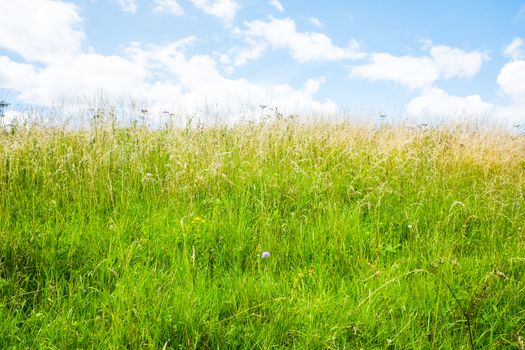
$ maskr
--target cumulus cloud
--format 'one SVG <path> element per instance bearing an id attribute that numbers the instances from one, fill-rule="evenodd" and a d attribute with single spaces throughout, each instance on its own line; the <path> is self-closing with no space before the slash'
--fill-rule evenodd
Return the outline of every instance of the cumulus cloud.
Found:
<path id="1" fill-rule="evenodd" d="M 32 88 L 34 82 L 37 75 L 37 68 L 30 64 L 16 62 L 5 56 L 0 56 L 0 84 L 4 87 L 14 89 L 20 91 L 25 91 Z"/>
<path id="2" fill-rule="evenodd" d="M 204 105 L 222 106 L 225 114 L 234 115 L 260 104 L 273 106 L 283 113 L 318 113 L 333 114 L 337 112 L 337 106 L 331 99 L 320 101 L 315 96 L 325 82 L 325 77 L 310 78 L 296 86 L 288 84 L 264 84 L 251 82 L 246 79 L 225 77 L 219 64 L 236 67 L 258 58 L 269 48 L 288 50 L 293 59 L 299 62 L 352 60 L 368 57 L 354 40 L 346 46 L 336 46 L 328 36 L 317 32 L 299 31 L 292 19 L 273 19 L 245 22 L 245 29 L 235 29 L 234 34 L 245 46 L 236 46 L 223 55 L 190 55 L 187 50 L 197 39 L 190 37 L 162 45 L 130 44 L 118 55 L 104 55 L 91 51 L 82 50 L 84 34 L 78 8 L 70 3 L 48 0 L 19 0 L 0 12 L 0 48 L 17 55 L 0 55 L 0 86 L 17 91 L 17 99 L 31 103 L 51 103 L 61 98 L 91 97 L 100 93 L 109 98 L 128 98 L 145 99 L 158 110 L 169 109 L 174 106 L 189 113 L 201 110 Z M 429 45 L 424 56 L 397 56 L 387 53 L 373 53 L 365 63 L 351 68 L 351 75 L 372 80 L 391 80 L 421 92 L 406 105 L 407 114 L 414 118 L 471 118 L 494 115 L 503 120 L 525 121 L 525 61 L 523 57 L 523 40 L 517 37 L 505 48 L 504 53 L 509 59 L 498 74 L 497 83 L 507 99 L 506 103 L 492 104 L 483 100 L 479 95 L 453 96 L 434 85 L 441 79 L 460 78 L 467 79 L 477 75 L 488 56 L 482 51 L 467 51 L 442 45 Z M 191 0 L 196 6 L 228 23 L 234 20 L 239 4 L 232 0 Z M 155 0 L 152 8 L 154 12 L 178 15 L 184 13 L 177 0 Z M 21 25 L 20 17 L 30 18 L 25 22 L 33 25 Z M 122 1 L 130 6 L 134 1 Z"/>
<path id="3" fill-rule="evenodd" d="M 524 53 L 522 49 L 524 43 L 522 38 L 515 38 L 504 50 L 504 54 L 512 60 L 506 63 L 502 68 L 497 78 L 497 82 L 503 92 L 516 102 L 518 102 L 521 106 L 525 105 L 525 58 L 522 57 Z"/>
<path id="4" fill-rule="evenodd" d="M 380 80 L 384 80 L 395 81 L 412 89 L 419 89 L 429 87 L 436 81 L 440 79 L 447 79 L 456 77 L 461 78 L 470 78 L 476 75 L 480 70 L 483 62 L 488 59 L 487 54 L 479 51 L 475 51 L 467 52 L 457 48 L 453 48 L 442 45 L 430 47 L 429 56 L 395 56 L 388 53 L 376 53 L 372 54 L 368 63 L 362 65 L 358 65 L 351 68 L 351 76 L 363 78 L 375 81 Z"/>
<path id="5" fill-rule="evenodd" d="M 512 97 L 519 99 L 525 99 L 525 60 L 516 60 L 508 63 L 502 68 L 497 78 L 497 81 L 499 85 L 506 94 Z"/>
<path id="6" fill-rule="evenodd" d="M 39 69 L 29 64 L 20 64 L 0 55 L 0 84 L 20 92 L 18 98 L 26 102 L 48 104 L 64 98 L 92 97 L 101 93 L 109 99 L 128 98 L 135 98 L 148 101 L 149 105 L 158 110 L 176 107 L 193 114 L 206 105 L 217 106 L 217 109 L 234 116 L 259 104 L 264 104 L 276 107 L 284 113 L 336 113 L 337 105 L 332 101 L 319 102 L 314 97 L 324 80 L 308 79 L 303 87 L 295 88 L 287 84 L 268 85 L 252 83 L 245 79 L 229 79 L 220 74 L 214 59 L 207 55 L 186 56 L 183 49 L 185 43 L 176 42 L 168 45 L 160 46 L 147 46 L 136 44 L 128 49 L 125 57 L 90 54 L 79 54 L 69 61 Z"/>
<path id="7" fill-rule="evenodd" d="M 178 16 L 184 15 L 184 11 L 180 4 L 179 5 L 178 0 L 155 0 L 153 10 L 154 13 L 158 13 L 160 14 L 164 13 L 173 15 Z"/>
<path id="8" fill-rule="evenodd" d="M 367 64 L 355 66 L 351 69 L 351 76 L 365 78 L 373 81 L 384 80 L 389 80 L 398 82 L 410 88 L 422 88 L 430 85 L 439 78 L 439 71 L 432 59 L 425 57 L 399 56 L 394 56 L 388 53 L 374 53 Z"/>
<path id="9" fill-rule="evenodd" d="M 486 118 L 505 123 L 525 122 L 525 61 L 520 58 L 522 53 L 521 49 L 523 42 L 521 38 L 515 38 L 504 50 L 504 54 L 512 60 L 505 64 L 498 75 L 497 82 L 504 94 L 503 100 L 496 103 L 491 103 L 483 100 L 480 95 L 458 96 L 450 95 L 445 91 L 435 86 L 436 82 L 443 79 L 458 78 L 466 79 L 474 77 L 480 72 L 483 62 L 489 59 L 486 53 L 478 50 L 472 51 L 466 51 L 456 48 L 428 43 L 425 48 L 429 54 L 422 56 L 395 56 L 388 53 L 373 53 L 366 64 L 351 67 L 351 77 L 359 77 L 374 81 L 384 80 L 397 82 L 411 89 L 420 90 L 419 95 L 411 100 L 406 106 L 406 113 L 411 118 L 429 120 L 469 120 Z"/>
<path id="10" fill-rule="evenodd" d="M 503 92 L 501 101 L 493 104 L 485 101 L 478 95 L 464 96 L 453 96 L 436 87 L 427 87 L 437 79 L 431 79 L 432 75 L 427 74 L 429 84 L 411 84 L 413 86 L 422 88 L 422 93 L 406 105 L 407 114 L 413 118 L 439 118 L 460 120 L 486 118 L 508 125 L 521 124 L 525 123 L 525 61 L 520 59 L 523 42 L 521 38 L 516 38 L 503 50 L 503 54 L 511 59 L 501 69 L 496 81 Z M 453 49 L 440 46 L 430 48 L 430 57 L 436 69 L 433 76 L 436 76 L 436 70 L 439 78 L 456 77 L 468 78 L 478 73 L 484 58 L 476 52 L 467 53 Z M 398 76 L 397 81 L 404 83 Z M 409 85 L 406 81 L 404 85 Z"/>
<path id="11" fill-rule="evenodd" d="M 262 44 L 254 42 L 252 42 L 248 48 L 244 48 L 237 51 L 235 55 L 234 62 L 233 60 L 234 65 L 238 66 L 246 64 L 249 60 L 254 60 L 260 57 L 265 50 L 266 46 L 263 42 Z"/>
<path id="12" fill-rule="evenodd" d="M 296 88 L 286 84 L 257 84 L 241 78 L 237 79 L 226 78 L 221 73 L 214 58 L 209 55 L 187 55 L 186 50 L 196 39 L 191 37 L 163 45 L 149 45 L 134 43 L 123 50 L 122 54 L 109 56 L 99 54 L 94 51 L 84 52 L 80 49 L 84 33 L 75 27 L 80 20 L 74 6 L 53 7 L 60 2 L 50 1 L 52 9 L 63 11 L 73 20 L 57 22 L 56 18 L 46 17 L 48 21 L 61 24 L 58 29 L 63 32 L 56 35 L 72 36 L 73 40 L 62 42 L 61 52 L 67 52 L 60 59 L 55 57 L 32 59 L 39 64 L 29 61 L 19 63 L 16 59 L 0 55 L 0 85 L 18 92 L 17 98 L 25 102 L 48 104 L 59 100 L 102 95 L 110 99 L 131 98 L 146 100 L 158 110 L 175 105 L 189 113 L 197 112 L 204 105 L 222 106 L 229 115 L 234 115 L 260 104 L 264 104 L 277 107 L 279 111 L 292 113 L 335 113 L 337 107 L 334 102 L 329 100 L 322 102 L 317 101 L 314 96 L 324 79 L 308 79 L 304 85 Z M 10 40 L 3 40 L 2 45 L 29 58 L 46 57 L 47 50 L 37 51 L 31 45 L 39 33 L 19 35 L 18 46 L 9 46 Z M 239 59 L 238 64 L 259 54 L 255 44 L 253 48 L 248 49 Z M 7 25 L 3 22 L 3 28 L 12 28 Z M 50 27 L 49 22 L 41 27 Z M 38 4 L 46 3 L 42 0 Z"/>
<path id="13" fill-rule="evenodd" d="M 483 62 L 489 59 L 488 54 L 477 50 L 468 52 L 457 48 L 453 48 L 443 45 L 437 45 L 430 48 L 430 56 L 439 72 L 441 78 L 447 79 L 456 77 L 461 78 L 471 78 L 478 74 L 481 69 Z"/>
<path id="14" fill-rule="evenodd" d="M 268 46 L 265 42 L 259 42 L 249 38 L 245 39 L 246 45 L 244 46 L 240 46 L 236 45 L 225 52 L 227 53 L 219 53 L 215 54 L 219 57 L 219 62 L 227 67 L 228 71 L 233 72 L 234 68 L 240 66 L 244 65 L 250 61 L 258 59 L 266 50 Z"/>
<path id="15" fill-rule="evenodd" d="M 271 7 L 272 5 L 277 11 L 282 12 L 284 11 L 284 8 L 282 4 L 279 0 L 270 0 Z"/>
<path id="16" fill-rule="evenodd" d="M 228 24 L 232 22 L 235 18 L 236 14 L 240 7 L 239 3 L 235 0 L 190 0 L 195 6 L 203 11 L 208 14 L 219 18 Z"/>
<path id="17" fill-rule="evenodd" d="M 508 123 L 509 126 L 516 126 L 523 127 L 525 124 L 525 100 L 517 100 L 507 104 L 496 105 L 494 112 L 494 116 L 500 121 Z"/>
<path id="18" fill-rule="evenodd" d="M 48 63 L 79 52 L 84 33 L 81 29 L 82 19 L 78 14 L 76 5 L 59 1 L 45 0 L 19 0 L 10 2 L 8 6 L 2 6 L 0 13 L 0 48 L 19 54 L 27 61 Z"/>
<path id="19" fill-rule="evenodd" d="M 30 102 L 49 104 L 60 98 L 70 98 L 84 96 L 93 96 L 98 92 L 102 92 L 109 97 L 117 97 L 131 86 L 136 86 L 142 82 L 145 76 L 144 68 L 118 56 L 105 56 L 91 53 L 87 54 L 81 53 L 62 61 L 50 64 L 43 68 L 37 68 L 29 64 L 23 64 L 15 62 L 6 57 L 0 56 L 0 71 L 8 73 L 0 73 L 0 83 L 7 88 L 19 91 L 19 99 Z"/>
<path id="20" fill-rule="evenodd" d="M 223 76 L 218 70 L 216 61 L 208 55 L 201 55 L 187 56 L 184 52 L 184 48 L 189 42 L 177 42 L 170 45 L 158 46 L 136 46 L 128 49 L 129 59 L 143 67 L 149 67 L 151 74 L 155 74 L 155 70 L 162 70 L 166 75 L 163 80 L 159 79 L 151 86 L 143 87 L 145 93 L 152 99 L 156 99 L 161 104 L 169 104 L 175 101 L 186 108 L 195 109 L 202 105 L 205 101 L 209 104 L 226 106 L 232 111 L 238 111 L 248 106 L 262 104 L 274 106 L 284 112 L 310 112 L 335 113 L 337 107 L 333 101 L 317 102 L 313 96 L 325 79 L 309 79 L 301 89 L 296 89 L 287 84 L 269 85 L 254 84 L 244 79 L 230 79 Z"/>
<path id="21" fill-rule="evenodd" d="M 406 108 L 408 116 L 414 118 L 427 118 L 466 119 L 474 119 L 487 116 L 491 114 L 494 108 L 493 104 L 483 101 L 479 95 L 461 96 L 453 96 L 438 88 L 428 88 L 423 91 L 421 95 L 415 98 L 408 104 Z"/>
<path id="22" fill-rule="evenodd" d="M 115 0 L 115 1 L 119 6 L 122 10 L 122 11 L 132 13 L 136 13 L 138 7 L 137 2 L 136 0 Z"/>
<path id="23" fill-rule="evenodd" d="M 507 46 L 505 47 L 504 51 L 504 55 L 512 59 L 512 60 L 516 60 L 523 59 L 525 56 L 525 51 L 523 48 L 524 44 L 524 40 L 522 38 L 518 37 L 517 37 Z"/>
<path id="24" fill-rule="evenodd" d="M 322 77 L 318 79 L 308 79 L 306 83 L 305 82 L 304 90 L 309 96 L 313 95 L 319 90 L 321 85 L 325 82 L 325 79 L 326 78 Z"/>
<path id="25" fill-rule="evenodd" d="M 315 17 L 311 17 L 307 19 L 311 24 L 319 28 L 323 28 L 323 24 L 322 23 L 319 19 L 320 18 Z"/>
<path id="26" fill-rule="evenodd" d="M 497 83 L 507 98 L 506 102 L 498 105 L 495 111 L 495 115 L 501 119 L 510 121 L 512 123 L 525 124 L 525 64 L 524 53 L 522 47 L 524 43 L 522 38 L 515 38 L 504 50 L 504 55 L 512 59 L 503 66 L 497 78 Z"/>
<path id="27" fill-rule="evenodd" d="M 361 51 L 358 43 L 355 40 L 350 42 L 347 47 L 339 47 L 334 45 L 329 37 L 321 33 L 315 32 L 301 32 L 297 30 L 295 22 L 291 19 L 278 19 L 272 18 L 267 22 L 259 20 L 249 22 L 245 22 L 246 30 L 242 31 L 243 35 L 251 38 L 258 39 L 272 47 L 278 49 L 288 49 L 293 59 L 299 62 L 318 61 L 335 61 L 349 59 L 360 59 L 367 55 Z"/>

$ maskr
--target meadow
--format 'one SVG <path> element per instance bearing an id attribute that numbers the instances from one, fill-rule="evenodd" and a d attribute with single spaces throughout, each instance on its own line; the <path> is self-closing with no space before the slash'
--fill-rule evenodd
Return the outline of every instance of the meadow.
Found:
<path id="1" fill-rule="evenodd" d="M 302 122 L 289 120 L 222 126 L 150 129 L 136 124 L 125 128 L 107 124 L 74 130 L 36 126 L 0 131 L 0 349 L 63 349 L 288 349 L 525 349 L 525 136 L 501 131 L 486 132 L 467 127 L 407 128 L 400 126 L 366 127 L 346 123 Z"/>

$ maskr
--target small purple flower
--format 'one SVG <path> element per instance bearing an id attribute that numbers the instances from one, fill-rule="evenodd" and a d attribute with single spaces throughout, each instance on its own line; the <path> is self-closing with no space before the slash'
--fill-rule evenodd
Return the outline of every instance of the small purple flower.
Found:
<path id="1" fill-rule="evenodd" d="M 270 253 L 268 251 L 264 251 L 261 256 L 261 258 L 265 259 L 266 258 L 270 257 Z"/>

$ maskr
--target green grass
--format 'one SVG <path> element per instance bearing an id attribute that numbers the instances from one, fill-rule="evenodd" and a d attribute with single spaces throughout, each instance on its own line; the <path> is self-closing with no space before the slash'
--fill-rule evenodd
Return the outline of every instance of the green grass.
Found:
<path id="1" fill-rule="evenodd" d="M 525 137 L 501 133 L 485 134 L 463 128 L 420 131 L 395 127 L 371 128 L 315 123 L 305 125 L 292 121 L 279 121 L 272 124 L 229 127 L 149 130 L 140 127 L 120 128 L 100 126 L 84 132 L 41 128 L 21 129 L 0 134 L 0 348 L 243 349 L 273 348 L 424 349 L 475 349 L 525 348 Z M 264 250 L 272 254 L 267 260 L 259 257 Z"/>

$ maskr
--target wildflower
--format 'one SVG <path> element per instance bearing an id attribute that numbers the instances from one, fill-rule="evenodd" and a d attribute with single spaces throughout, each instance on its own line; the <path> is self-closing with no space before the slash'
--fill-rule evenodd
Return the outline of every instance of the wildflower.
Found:
<path id="1" fill-rule="evenodd" d="M 264 251 L 261 256 L 261 258 L 265 259 L 266 258 L 270 257 L 270 253 L 268 251 Z"/>
<path id="2" fill-rule="evenodd" d="M 408 226 L 409 231 L 411 228 L 412 230 L 412 226 L 410 223 Z"/>
<path id="3" fill-rule="evenodd" d="M 192 221 L 193 221 L 194 224 L 201 224 L 205 223 L 205 220 L 201 217 L 197 215 L 197 216 L 194 217 Z"/>

